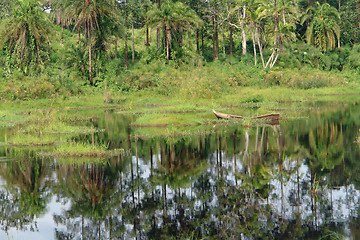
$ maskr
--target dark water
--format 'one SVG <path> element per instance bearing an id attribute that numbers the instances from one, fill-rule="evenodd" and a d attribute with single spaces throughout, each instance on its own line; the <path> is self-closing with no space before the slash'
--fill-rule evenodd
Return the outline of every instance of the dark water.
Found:
<path id="1" fill-rule="evenodd" d="M 356 104 L 336 105 L 318 104 L 308 111 L 304 111 L 304 118 L 281 120 L 279 125 L 250 124 L 252 126 L 212 124 L 184 130 L 184 135 L 169 136 L 169 130 L 160 128 L 152 130 L 132 127 L 131 122 L 134 117 L 107 111 L 99 115 L 93 126 L 106 131 L 90 135 L 79 135 L 73 140 L 106 144 L 111 148 L 123 148 L 126 152 L 120 156 L 102 160 L 89 160 L 83 163 L 67 162 L 52 158 L 41 158 L 37 155 L 41 148 L 18 148 L 0 147 L 0 239 L 244 239 L 360 239 L 359 199 L 360 167 L 359 146 L 355 141 L 359 135 L 360 117 L 360 106 Z M 2 138 L 11 130 L 2 128 L 0 132 Z M 156 132 L 157 137 L 143 136 L 149 131 Z"/>

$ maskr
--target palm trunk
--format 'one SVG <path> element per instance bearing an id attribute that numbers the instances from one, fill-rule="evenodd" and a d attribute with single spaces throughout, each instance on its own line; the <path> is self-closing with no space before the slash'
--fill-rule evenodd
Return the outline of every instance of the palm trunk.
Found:
<path id="1" fill-rule="evenodd" d="M 306 23 L 306 29 L 310 28 L 309 27 L 309 23 L 310 24 L 309 18 L 307 18 Z M 307 3 L 307 9 L 309 9 L 310 5 L 310 0 L 307 1 L 308 5 Z M 309 14 L 309 11 L 306 13 Z"/>
<path id="2" fill-rule="evenodd" d="M 132 24 L 132 62 L 134 65 L 135 57 L 134 42 L 134 24 Z"/>
<path id="3" fill-rule="evenodd" d="M 342 1 L 338 0 L 338 9 L 340 17 L 341 18 L 340 7 L 341 9 L 341 2 Z M 340 33 L 338 39 L 338 48 L 342 47 L 339 45 L 341 45 L 340 42 L 341 32 Z M 341 21 L 341 19 L 339 20 Z M 341 31 L 341 29 L 339 30 Z"/>
<path id="4" fill-rule="evenodd" d="M 150 46 L 149 35 L 149 29 L 147 25 L 146 28 L 146 41 L 145 46 Z"/>
<path id="5" fill-rule="evenodd" d="M 226 55 L 225 40 L 225 32 L 224 28 L 222 28 L 223 42 L 223 50 L 224 58 Z"/>
<path id="6" fill-rule="evenodd" d="M 218 27 L 217 18 L 215 18 L 215 33 L 216 49 L 216 59 L 219 59 L 219 40 Z"/>
<path id="7" fill-rule="evenodd" d="M 91 37 L 90 26 L 91 25 L 87 24 L 88 35 L 88 39 L 89 55 L 89 79 L 90 85 L 93 85 L 92 74 L 92 57 L 91 53 L 92 55 Z"/>
<path id="8" fill-rule="evenodd" d="M 61 30 L 61 34 L 60 45 L 64 46 L 63 45 L 63 35 L 64 27 L 62 24 L 61 28 L 62 26 Z"/>
<path id="9" fill-rule="evenodd" d="M 354 31 L 354 39 L 353 46 L 357 44 L 357 35 L 358 37 L 357 31 Z M 355 20 L 355 26 L 354 26 L 356 30 L 359 26 L 359 17 L 356 17 Z M 356 3 L 356 7 L 355 8 L 357 12 L 360 6 L 360 2 L 358 0 Z"/>
<path id="10" fill-rule="evenodd" d="M 217 59 L 216 58 L 216 54 L 215 39 L 215 24 L 213 19 L 213 32 L 214 30 L 213 35 L 213 40 L 212 38 L 213 42 L 213 60 Z"/>
<path id="11" fill-rule="evenodd" d="M 203 33 L 204 30 L 201 31 L 201 35 L 202 49 L 202 56 L 205 56 L 204 41 L 204 31 Z"/>
<path id="12" fill-rule="evenodd" d="M 230 13 L 230 23 L 229 32 L 230 30 L 229 41 L 230 43 L 229 44 L 230 58 L 234 57 L 233 56 L 233 29 L 231 23 L 232 25 L 232 16 Z M 230 11 L 231 13 L 232 6 L 230 3 Z"/>
<path id="13" fill-rule="evenodd" d="M 213 60 L 217 60 L 218 58 L 219 50 L 218 33 L 217 25 L 215 17 L 213 17 L 213 32 L 214 30 L 213 35 Z"/>
<path id="14" fill-rule="evenodd" d="M 188 31 L 188 41 L 189 49 L 191 49 L 191 45 L 190 36 L 190 31 Z"/>
<path id="15" fill-rule="evenodd" d="M 230 53 L 230 57 L 233 57 L 233 29 L 230 25 L 230 35 L 229 39 L 230 43 L 229 49 Z"/>
<path id="16" fill-rule="evenodd" d="M 78 26 L 78 43 L 80 47 L 81 37 L 80 32 L 80 28 Z"/>
<path id="17" fill-rule="evenodd" d="M 125 61 L 124 66 L 127 70 L 128 66 L 128 50 L 127 39 L 127 35 L 125 32 Z"/>
<path id="18" fill-rule="evenodd" d="M 50 41 L 48 37 L 47 38 L 47 53 L 49 59 L 50 57 Z"/>
<path id="19" fill-rule="evenodd" d="M 157 27 L 157 50 L 161 49 L 160 48 L 160 29 L 161 28 Z"/>
<path id="20" fill-rule="evenodd" d="M 115 55 L 115 60 L 117 60 L 117 37 L 115 40 L 115 53 L 114 51 Z"/>
<path id="21" fill-rule="evenodd" d="M 146 39 L 145 46 L 150 46 L 149 33 L 149 27 L 147 23 L 146 26 Z M 145 5 L 145 10 L 146 14 L 148 11 L 148 7 L 149 6 Z"/>
<path id="22" fill-rule="evenodd" d="M 171 58 L 171 29 L 168 27 L 166 27 L 166 47 L 167 59 L 170 60 Z"/>
<path id="23" fill-rule="evenodd" d="M 196 33 L 196 40 L 197 54 L 201 53 L 200 52 L 199 43 L 199 31 L 197 28 Z"/>
<path id="24" fill-rule="evenodd" d="M 160 29 L 161 28 L 157 27 L 157 50 L 161 49 L 160 48 Z M 159 10 L 161 7 L 161 1 L 159 0 L 157 1 L 158 5 Z"/>

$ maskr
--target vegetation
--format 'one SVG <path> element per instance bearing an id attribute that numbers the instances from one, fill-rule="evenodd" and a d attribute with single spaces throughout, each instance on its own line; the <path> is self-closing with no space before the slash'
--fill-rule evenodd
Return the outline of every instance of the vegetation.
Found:
<path id="1" fill-rule="evenodd" d="M 335 1 L 241 1 L 237 0 L 217 1 L 170 0 L 160 1 L 140 0 L 116 1 L 88 0 L 70 1 L 50 1 L 19 0 L 15 1 L 2 1 L 0 11 L 0 100 L 25 100 L 61 97 L 97 93 L 106 94 L 105 102 L 116 103 L 126 94 L 146 90 L 153 91 L 160 95 L 168 96 L 180 92 L 181 96 L 210 99 L 245 86 L 261 88 L 277 85 L 293 88 L 305 89 L 327 87 L 341 87 L 353 81 L 356 85 L 359 72 L 359 48 L 357 41 L 359 33 L 360 4 L 357 0 Z M 131 34 L 131 44 L 127 43 Z M 131 62 L 128 58 L 131 51 Z"/>
<path id="2" fill-rule="evenodd" d="M 23 231 L 42 234 L 44 230 L 38 228 L 37 222 L 45 214 L 53 220 L 51 228 L 58 239 L 129 238 L 168 239 L 240 239 L 278 239 L 356 238 L 359 234 L 357 197 L 359 193 L 358 173 L 359 137 L 360 48 L 359 40 L 360 0 L 295 0 L 135 0 L 117 1 L 95 0 L 1 0 L 0 5 L 0 174 L 4 186 L 0 187 L 0 221 L 4 233 L 9 238 L 15 229 Z M 253 116 L 280 111 L 280 124 L 250 120 L 238 121 L 216 120 L 210 109 L 247 116 Z"/>

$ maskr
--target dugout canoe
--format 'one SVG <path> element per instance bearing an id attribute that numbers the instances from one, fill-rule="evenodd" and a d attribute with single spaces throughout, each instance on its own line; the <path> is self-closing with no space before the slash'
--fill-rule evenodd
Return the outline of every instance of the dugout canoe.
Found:
<path id="1" fill-rule="evenodd" d="M 212 110 L 215 116 L 219 119 L 271 119 L 278 120 L 280 115 L 279 113 L 274 113 L 263 115 L 252 117 L 247 117 L 234 115 L 223 113 L 217 112 L 214 110 Z"/>

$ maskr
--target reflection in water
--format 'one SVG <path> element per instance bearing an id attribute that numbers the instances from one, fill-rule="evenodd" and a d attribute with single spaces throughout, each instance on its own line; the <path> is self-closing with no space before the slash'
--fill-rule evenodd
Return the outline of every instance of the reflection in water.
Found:
<path id="1" fill-rule="evenodd" d="M 40 160 L 34 156 L 34 151 L 21 152 L 22 160 L 17 161 L 15 160 L 2 165 L 0 169 L 0 175 L 6 183 L 6 187 L 0 190 L 0 204 L 1 208 L 0 215 L 0 221 L 2 229 L 6 232 L 10 228 L 18 228 L 26 231 L 28 225 L 31 231 L 38 230 L 35 219 L 40 217 L 46 212 L 46 206 L 50 200 L 51 190 L 50 191 L 49 167 L 44 160 Z M 13 152 L 10 154 L 17 156 L 19 152 Z"/>
<path id="2" fill-rule="evenodd" d="M 360 126 L 360 112 L 357 105 L 335 111 L 314 112 L 309 119 L 283 121 L 280 126 L 260 125 L 249 127 L 234 125 L 222 127 L 212 126 L 212 131 L 202 132 L 186 137 L 165 137 L 143 138 L 142 129 L 131 128 L 129 119 L 108 111 L 94 123 L 95 127 L 106 130 L 91 136 L 80 136 L 74 140 L 105 143 L 111 148 L 125 148 L 126 154 L 106 160 L 69 164 L 50 159 L 38 159 L 35 150 L 30 151 L 18 149 L 16 155 L 11 149 L 0 152 L 7 157 L 17 155 L 18 161 L 3 162 L 0 166 L 0 174 L 6 187 L 1 188 L 1 205 L 0 218 L 3 231 L 19 230 L 24 231 L 31 229 L 44 231 L 36 228 L 36 221 L 47 214 L 51 214 L 53 235 L 56 239 L 171 239 L 175 238 L 186 239 L 295 239 L 340 239 L 344 237 L 359 239 L 359 172 L 359 146 L 354 143 Z M 50 195 L 55 196 L 62 205 L 61 211 L 53 213 L 49 204 Z"/>

